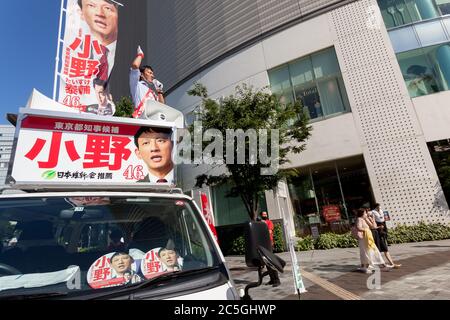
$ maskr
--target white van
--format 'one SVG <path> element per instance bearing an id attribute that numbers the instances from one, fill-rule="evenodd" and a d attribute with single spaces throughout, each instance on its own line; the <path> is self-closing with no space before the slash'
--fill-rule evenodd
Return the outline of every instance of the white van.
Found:
<path id="1" fill-rule="evenodd" d="M 148 138 L 155 141 L 172 139 L 173 152 L 176 152 L 176 131 L 184 126 L 182 113 L 163 105 L 150 105 L 147 109 L 152 111 L 142 119 L 126 119 L 55 111 L 54 102 L 34 91 L 27 108 L 21 109 L 18 117 L 12 117 L 17 127 L 7 181 L 9 186 L 0 197 L 0 299 L 179 299 L 212 300 L 239 299 L 219 247 L 203 215 L 193 200 L 176 187 L 176 168 L 171 168 L 172 176 L 161 182 L 145 182 L 145 173 L 149 178 L 150 168 L 138 155 L 140 146 L 137 140 L 142 129 L 148 127 L 154 130 L 171 129 L 171 138 Z M 160 113 L 164 113 L 165 122 L 157 119 Z M 161 163 L 164 155 L 157 153 Z"/>
<path id="2" fill-rule="evenodd" d="M 67 191 L 58 192 L 14 193 L 0 196 L 0 232 L 2 243 L 0 258 L 0 299 L 155 299 L 238 300 L 239 296 L 235 289 L 220 249 L 195 203 L 178 189 L 161 189 L 148 192 L 79 192 Z"/>

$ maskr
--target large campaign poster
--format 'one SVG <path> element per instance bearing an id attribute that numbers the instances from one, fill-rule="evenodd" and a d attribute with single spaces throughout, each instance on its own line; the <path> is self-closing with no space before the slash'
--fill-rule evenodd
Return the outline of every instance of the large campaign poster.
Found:
<path id="1" fill-rule="evenodd" d="M 67 4 L 64 24 L 65 28 L 63 42 L 62 61 L 59 72 L 59 89 L 58 102 L 64 105 L 82 112 L 108 116 L 112 116 L 115 112 L 113 98 L 108 85 L 113 68 L 118 38 L 119 14 L 121 3 L 111 0 L 67 0 Z"/>
<path id="2" fill-rule="evenodd" d="M 32 115 L 22 119 L 11 176 L 17 184 L 40 183 L 63 184 L 96 184 L 103 185 L 107 183 L 121 184 L 126 183 L 142 183 L 173 186 L 175 182 L 175 168 L 173 157 L 176 151 L 175 135 L 173 127 L 166 127 L 116 122 L 109 122 L 97 120 L 87 120 L 75 118 L 54 118 Z"/>

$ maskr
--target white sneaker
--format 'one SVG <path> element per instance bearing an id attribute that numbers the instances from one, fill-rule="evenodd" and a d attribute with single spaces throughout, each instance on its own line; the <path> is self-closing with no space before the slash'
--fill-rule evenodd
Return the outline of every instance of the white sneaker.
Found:
<path id="1" fill-rule="evenodd" d="M 357 270 L 360 272 L 365 273 L 372 273 L 372 271 L 367 268 L 361 267 L 360 266 Z"/>

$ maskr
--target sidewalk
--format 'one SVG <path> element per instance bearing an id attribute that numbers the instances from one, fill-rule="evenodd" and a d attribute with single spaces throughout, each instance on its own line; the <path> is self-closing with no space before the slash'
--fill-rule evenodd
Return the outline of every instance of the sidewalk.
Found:
<path id="1" fill-rule="evenodd" d="M 297 257 L 302 270 L 303 281 L 308 292 L 301 295 L 301 300 L 318 300 L 385 299 L 394 300 L 437 299 L 450 300 L 450 240 L 403 244 L 390 246 L 390 253 L 396 263 L 401 263 L 403 267 L 386 272 L 381 272 L 381 289 L 368 289 L 367 280 L 371 275 L 361 273 L 356 271 L 359 265 L 359 248 L 322 250 L 303 252 L 297 252 Z M 250 290 L 250 294 L 254 300 L 283 299 L 299 299 L 294 290 L 292 268 L 289 253 L 277 254 L 287 262 L 284 273 L 280 274 L 281 286 L 274 288 L 268 285 L 264 285 Z M 257 281 L 257 270 L 249 268 L 245 265 L 245 256 L 227 256 L 226 260 L 234 281 L 238 289 L 244 288 L 248 283 Z M 270 280 L 267 276 L 264 283 Z"/>

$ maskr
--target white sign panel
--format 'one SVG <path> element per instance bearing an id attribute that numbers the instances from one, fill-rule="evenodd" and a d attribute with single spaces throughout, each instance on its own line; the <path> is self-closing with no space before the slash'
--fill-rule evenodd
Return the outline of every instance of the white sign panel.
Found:
<path id="1" fill-rule="evenodd" d="M 174 167 L 173 156 L 175 148 L 173 128 L 139 126 L 139 125 L 70 119 L 49 118 L 37 116 L 28 116 L 22 120 L 11 177 L 18 183 L 85 183 L 89 184 L 128 183 L 144 182 L 154 184 L 174 185 Z"/>

